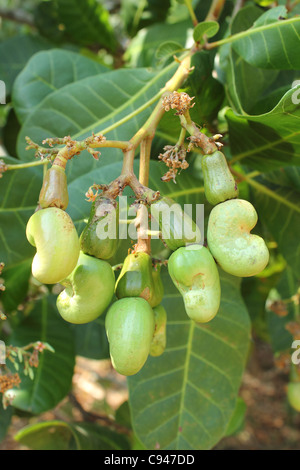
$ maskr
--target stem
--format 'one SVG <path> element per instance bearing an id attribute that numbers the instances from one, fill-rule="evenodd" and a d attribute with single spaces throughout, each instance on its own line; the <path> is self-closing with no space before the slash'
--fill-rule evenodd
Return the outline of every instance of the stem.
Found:
<path id="1" fill-rule="evenodd" d="M 6 171 L 16 170 L 29 168 L 31 167 L 43 165 L 47 165 L 49 162 L 46 158 L 45 160 L 41 160 L 27 163 L 20 164 L 16 164 L 6 165 Z"/>
<path id="2" fill-rule="evenodd" d="M 133 19 L 132 26 L 132 34 L 135 35 L 137 27 L 139 23 L 143 13 L 147 5 L 147 0 L 142 0 L 140 1 Z"/>
<path id="3" fill-rule="evenodd" d="M 190 71 L 190 62 L 193 51 L 192 51 L 181 61 L 180 65 L 171 79 L 167 82 L 165 86 L 161 91 L 161 96 L 160 100 L 153 111 L 151 115 L 146 122 L 136 134 L 129 140 L 133 144 L 135 148 L 140 144 L 142 140 L 154 134 L 157 127 L 164 114 L 165 111 L 162 105 L 162 101 L 163 97 L 171 93 L 179 88 L 187 77 Z"/>
<path id="4" fill-rule="evenodd" d="M 184 145 L 186 134 L 186 129 L 183 127 L 182 126 L 178 140 L 175 146 L 178 148 L 183 147 L 181 146 L 185 146 Z"/>
<path id="5" fill-rule="evenodd" d="M 272 29 L 277 27 L 278 26 L 278 22 L 274 23 L 260 26 L 252 29 L 252 28 L 249 29 L 228 37 L 221 40 L 210 43 L 207 43 L 204 48 L 209 50 L 214 48 L 219 47 L 225 44 L 231 43 L 244 38 L 260 32 Z M 296 17 L 294 18 L 288 19 L 281 23 L 285 25 L 290 24 L 292 24 L 300 21 L 300 17 Z"/>
<path id="6" fill-rule="evenodd" d="M 148 187 L 149 177 L 150 161 L 151 147 L 154 136 L 154 135 L 148 137 L 141 142 L 140 149 L 140 158 L 139 179 L 140 183 Z"/>
<path id="7" fill-rule="evenodd" d="M 219 18 L 226 1 L 227 0 L 213 0 L 209 11 L 206 17 L 205 21 L 213 21 L 218 19 Z"/>
<path id="8" fill-rule="evenodd" d="M 148 187 L 149 177 L 150 163 L 151 147 L 154 136 L 154 132 L 152 135 L 147 137 L 141 142 L 140 149 L 140 157 L 139 180 L 140 184 Z M 138 242 L 137 240 L 136 252 L 143 252 L 151 255 L 151 238 L 149 233 L 147 239 L 141 229 L 144 225 L 148 227 L 148 210 L 145 214 L 144 210 L 139 210 L 137 213 L 137 217 L 141 224 L 137 228 Z"/>
<path id="9" fill-rule="evenodd" d="M 184 0 L 186 6 L 188 10 L 192 20 L 194 26 L 197 26 L 198 22 L 198 21 L 192 6 L 191 0 Z"/>
<path id="10" fill-rule="evenodd" d="M 131 149 L 127 150 L 124 151 L 124 155 L 123 166 L 122 170 L 121 175 L 126 176 L 131 176 L 134 174 L 133 169 L 133 165 L 135 154 L 135 149 L 132 145 Z"/>

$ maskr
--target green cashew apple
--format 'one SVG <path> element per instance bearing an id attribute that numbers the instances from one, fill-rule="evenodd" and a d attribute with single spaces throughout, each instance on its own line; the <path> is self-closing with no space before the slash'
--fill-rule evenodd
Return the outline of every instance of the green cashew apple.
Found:
<path id="1" fill-rule="evenodd" d="M 228 167 L 226 158 L 222 152 L 217 151 L 210 155 L 204 155 L 201 162 L 204 180 L 204 186 L 206 198 L 210 204 L 215 205 L 227 200 L 237 198 L 239 193 L 237 185 L 233 176 Z"/>
<path id="2" fill-rule="evenodd" d="M 70 216 L 61 209 L 55 207 L 39 210 L 32 215 L 27 223 L 26 234 L 28 240 L 31 245 L 35 246 L 37 251 L 34 257 L 32 265 L 32 273 L 35 278 L 42 283 L 49 284 L 58 283 L 67 277 L 73 270 L 76 266 L 80 251 L 79 246 L 79 239 L 74 225 Z"/>
<path id="3" fill-rule="evenodd" d="M 86 226 L 81 234 L 80 239 L 81 250 L 85 253 L 100 259 L 110 259 L 115 253 L 118 247 L 119 240 L 118 237 L 118 203 L 114 200 L 101 195 L 93 202 L 89 218 Z"/>
<path id="4" fill-rule="evenodd" d="M 249 233 L 256 225 L 258 218 L 256 211 L 250 202 L 240 199 L 235 199 L 221 203 L 214 207 L 210 214 L 207 235 L 208 246 L 212 254 L 223 270 L 233 275 L 240 277 L 246 277 L 253 276 L 261 272 L 267 266 L 269 259 L 269 251 L 263 239 L 256 235 Z"/>
<path id="5" fill-rule="evenodd" d="M 141 252 L 129 254 L 125 259 L 123 266 L 117 281 L 115 290 L 116 296 L 120 299 L 126 297 L 141 297 L 148 301 L 151 307 L 158 305 L 161 302 L 163 294 L 163 289 L 162 292 L 159 283 L 156 288 L 153 280 L 152 263 L 152 259 L 147 253 Z"/>
<path id="6" fill-rule="evenodd" d="M 287 395 L 288 401 L 291 407 L 297 411 L 300 412 L 300 382 L 290 382 L 288 385 Z"/>
<path id="7" fill-rule="evenodd" d="M 41 208 L 56 207 L 64 210 L 67 208 L 69 200 L 68 194 L 66 173 L 64 169 L 57 165 L 53 165 L 50 169 L 47 170 L 40 193 L 39 198 L 39 204 Z"/>
<path id="8" fill-rule="evenodd" d="M 201 234 L 198 226 L 188 214 L 184 212 L 180 204 L 176 203 L 172 198 L 164 197 L 151 204 L 151 215 L 157 222 L 162 235 L 162 237 L 168 247 L 173 251 L 180 247 L 184 246 L 188 244 L 199 243 L 201 240 Z"/>
<path id="9" fill-rule="evenodd" d="M 161 277 L 161 265 L 156 265 L 152 270 L 152 276 L 154 288 L 154 293 L 152 297 L 151 304 L 152 308 L 158 306 L 161 302 L 163 298 L 164 294 L 164 289 Z"/>
<path id="10" fill-rule="evenodd" d="M 213 319 L 219 310 L 221 293 L 220 283 L 218 270 L 215 262 L 208 249 L 200 245 L 192 245 L 192 246 L 180 248 L 171 255 L 168 262 L 168 271 L 173 282 L 183 297 L 186 313 L 193 320 L 200 323 L 204 323 Z"/>
<path id="11" fill-rule="evenodd" d="M 151 356 L 156 357 L 162 355 L 166 347 L 166 332 L 167 316 L 166 311 L 162 305 L 159 305 L 153 309 L 155 321 L 155 328 L 153 338 L 151 343 L 150 354 Z"/>
<path id="12" fill-rule="evenodd" d="M 90 322 L 96 319 L 104 312 L 111 302 L 114 292 L 115 276 L 112 268 L 108 262 L 92 257 L 81 252 L 78 261 L 77 265 L 71 274 L 65 280 L 61 282 L 66 288 L 59 295 L 57 299 L 57 307 L 60 314 L 64 320 L 74 324 L 82 324 Z"/>
<path id="13" fill-rule="evenodd" d="M 140 371 L 149 356 L 155 325 L 154 314 L 152 309 L 148 302 L 144 299 L 139 297 L 135 298 L 124 298 L 119 300 L 112 304 L 106 316 L 105 322 L 105 326 L 110 349 L 110 353 L 112 364 L 116 371 L 123 375 L 128 376 L 133 375 Z"/>

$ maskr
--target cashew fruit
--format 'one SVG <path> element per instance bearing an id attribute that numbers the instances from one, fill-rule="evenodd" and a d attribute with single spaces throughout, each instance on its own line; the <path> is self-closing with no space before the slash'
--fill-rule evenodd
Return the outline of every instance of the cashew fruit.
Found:
<path id="1" fill-rule="evenodd" d="M 148 301 L 152 308 L 161 302 L 163 294 L 163 290 L 159 284 L 155 287 L 153 278 L 152 265 L 152 259 L 147 253 L 141 252 L 129 254 L 125 259 L 124 263 L 115 287 L 116 296 L 120 299 L 126 297 L 141 297 Z"/>
<path id="2" fill-rule="evenodd" d="M 203 174 L 205 194 L 207 200 L 210 204 L 215 205 L 227 200 L 237 198 L 239 193 L 237 185 L 233 176 L 228 167 L 226 158 L 222 152 L 217 151 L 210 155 L 204 155 L 201 162 Z"/>
<path id="3" fill-rule="evenodd" d="M 256 235 L 249 233 L 256 225 L 258 218 L 256 211 L 250 202 L 240 199 L 233 199 L 219 204 L 212 209 L 209 218 L 207 235 L 208 247 L 216 260 L 223 270 L 233 275 L 241 277 L 246 277 L 253 276 L 261 272 L 267 266 L 269 259 L 269 251 L 263 239 Z"/>
<path id="4" fill-rule="evenodd" d="M 199 243 L 201 240 L 201 234 L 198 226 L 188 214 L 184 212 L 180 204 L 176 203 L 172 198 L 164 197 L 151 204 L 151 215 L 157 222 L 162 235 L 162 237 L 168 247 L 173 251 L 180 247 L 184 246 L 188 244 Z"/>
<path id="5" fill-rule="evenodd" d="M 140 371 L 147 359 L 150 351 L 155 326 L 154 315 L 152 308 L 146 300 L 142 298 L 136 298 L 124 298 L 119 300 L 112 304 L 106 316 L 105 322 L 105 326 L 110 349 L 110 354 L 113 367 L 121 374 L 127 376 L 133 375 Z"/>
<path id="6" fill-rule="evenodd" d="M 27 223 L 26 232 L 27 239 L 31 245 L 35 246 L 37 251 L 32 262 L 32 273 L 35 278 L 42 283 L 49 284 L 57 283 L 66 278 L 72 272 L 76 265 L 79 255 L 79 239 L 74 225 L 70 216 L 61 209 L 55 207 L 39 210 L 32 215 Z"/>
<path id="7" fill-rule="evenodd" d="M 288 401 L 291 407 L 297 411 L 300 412 L 300 382 L 291 382 L 288 384 L 287 395 Z"/>
<path id="8" fill-rule="evenodd" d="M 164 294 L 164 289 L 163 284 L 161 278 L 161 265 L 156 265 L 152 270 L 152 276 L 154 288 L 154 293 L 151 302 L 151 306 L 154 307 L 158 306 L 161 302 L 163 298 Z"/>
<path id="9" fill-rule="evenodd" d="M 171 279 L 183 297 L 186 313 L 193 320 L 197 322 L 204 323 L 209 321 L 214 318 L 219 309 L 221 293 L 219 275 L 216 264 L 209 250 L 203 246 L 199 245 L 192 245 L 192 246 L 180 248 L 171 255 L 168 262 L 168 268 Z"/>
<path id="10" fill-rule="evenodd" d="M 150 354 L 151 356 L 156 357 L 162 355 L 166 347 L 166 333 L 167 315 L 166 311 L 162 305 L 159 305 L 153 309 L 155 321 L 155 326 L 153 338 L 151 343 Z"/>
<path id="11" fill-rule="evenodd" d="M 68 194 L 66 173 L 64 169 L 57 165 L 53 165 L 50 169 L 47 170 L 40 193 L 39 198 L 39 204 L 41 208 L 56 207 L 64 210 L 67 208 L 69 200 Z"/>
<path id="12" fill-rule="evenodd" d="M 80 242 L 81 250 L 85 253 L 100 259 L 110 259 L 115 253 L 118 247 L 119 240 L 118 237 L 118 203 L 114 200 L 101 195 L 93 202 L 89 218 L 86 226 L 80 236 Z"/>
<path id="13" fill-rule="evenodd" d="M 92 257 L 81 252 L 76 266 L 72 273 L 65 280 L 61 282 L 66 288 L 59 295 L 57 299 L 57 307 L 59 312 L 63 319 L 71 323 L 78 324 L 82 324 L 90 322 L 96 319 L 104 312 L 111 302 L 114 292 L 115 276 L 112 268 L 108 262 Z"/>

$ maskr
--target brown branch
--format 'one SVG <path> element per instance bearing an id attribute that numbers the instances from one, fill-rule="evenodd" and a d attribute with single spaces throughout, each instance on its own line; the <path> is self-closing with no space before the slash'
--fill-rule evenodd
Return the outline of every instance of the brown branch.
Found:
<path id="1" fill-rule="evenodd" d="M 32 28 L 36 29 L 32 16 L 27 13 L 24 11 L 19 9 L 13 10 L 8 10 L 0 8 L 0 17 L 7 20 L 15 22 L 21 24 L 25 24 L 31 27 Z"/>

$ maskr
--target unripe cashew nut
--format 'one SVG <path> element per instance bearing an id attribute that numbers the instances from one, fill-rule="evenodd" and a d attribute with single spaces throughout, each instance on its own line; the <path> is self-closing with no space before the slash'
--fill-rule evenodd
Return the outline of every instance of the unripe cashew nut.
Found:
<path id="1" fill-rule="evenodd" d="M 173 282 L 183 297 L 186 312 L 189 317 L 197 322 L 205 323 L 211 320 L 217 313 L 219 309 L 221 292 L 218 269 L 214 260 L 208 249 L 200 245 L 191 245 L 193 246 L 179 248 L 170 257 L 168 263 L 168 269 Z"/>
<path id="2" fill-rule="evenodd" d="M 74 225 L 69 215 L 64 211 L 58 208 L 51 207 L 46 209 L 39 210 L 32 215 L 27 223 L 26 234 L 28 240 L 30 244 L 36 247 L 37 251 L 32 264 L 32 273 L 35 278 L 42 283 L 49 284 L 55 284 L 66 278 L 75 268 L 79 255 L 79 239 Z"/>
<path id="3" fill-rule="evenodd" d="M 214 257 L 223 270 L 233 275 L 241 277 L 246 277 L 253 276 L 261 272 L 267 266 L 269 259 L 269 251 L 263 239 L 256 235 L 249 233 L 255 226 L 258 219 L 256 211 L 250 202 L 240 199 L 233 199 L 222 203 L 214 207 L 210 214 L 208 225 L 207 238 L 209 248 Z"/>
<path id="4" fill-rule="evenodd" d="M 112 299 L 114 292 L 115 277 L 112 267 L 108 262 L 92 257 L 81 252 L 78 261 L 77 265 L 74 270 L 62 284 L 66 286 L 66 289 L 60 293 L 57 299 L 57 308 L 63 319 L 71 323 L 78 324 L 83 324 L 93 321 L 101 315 L 109 305 Z"/>

